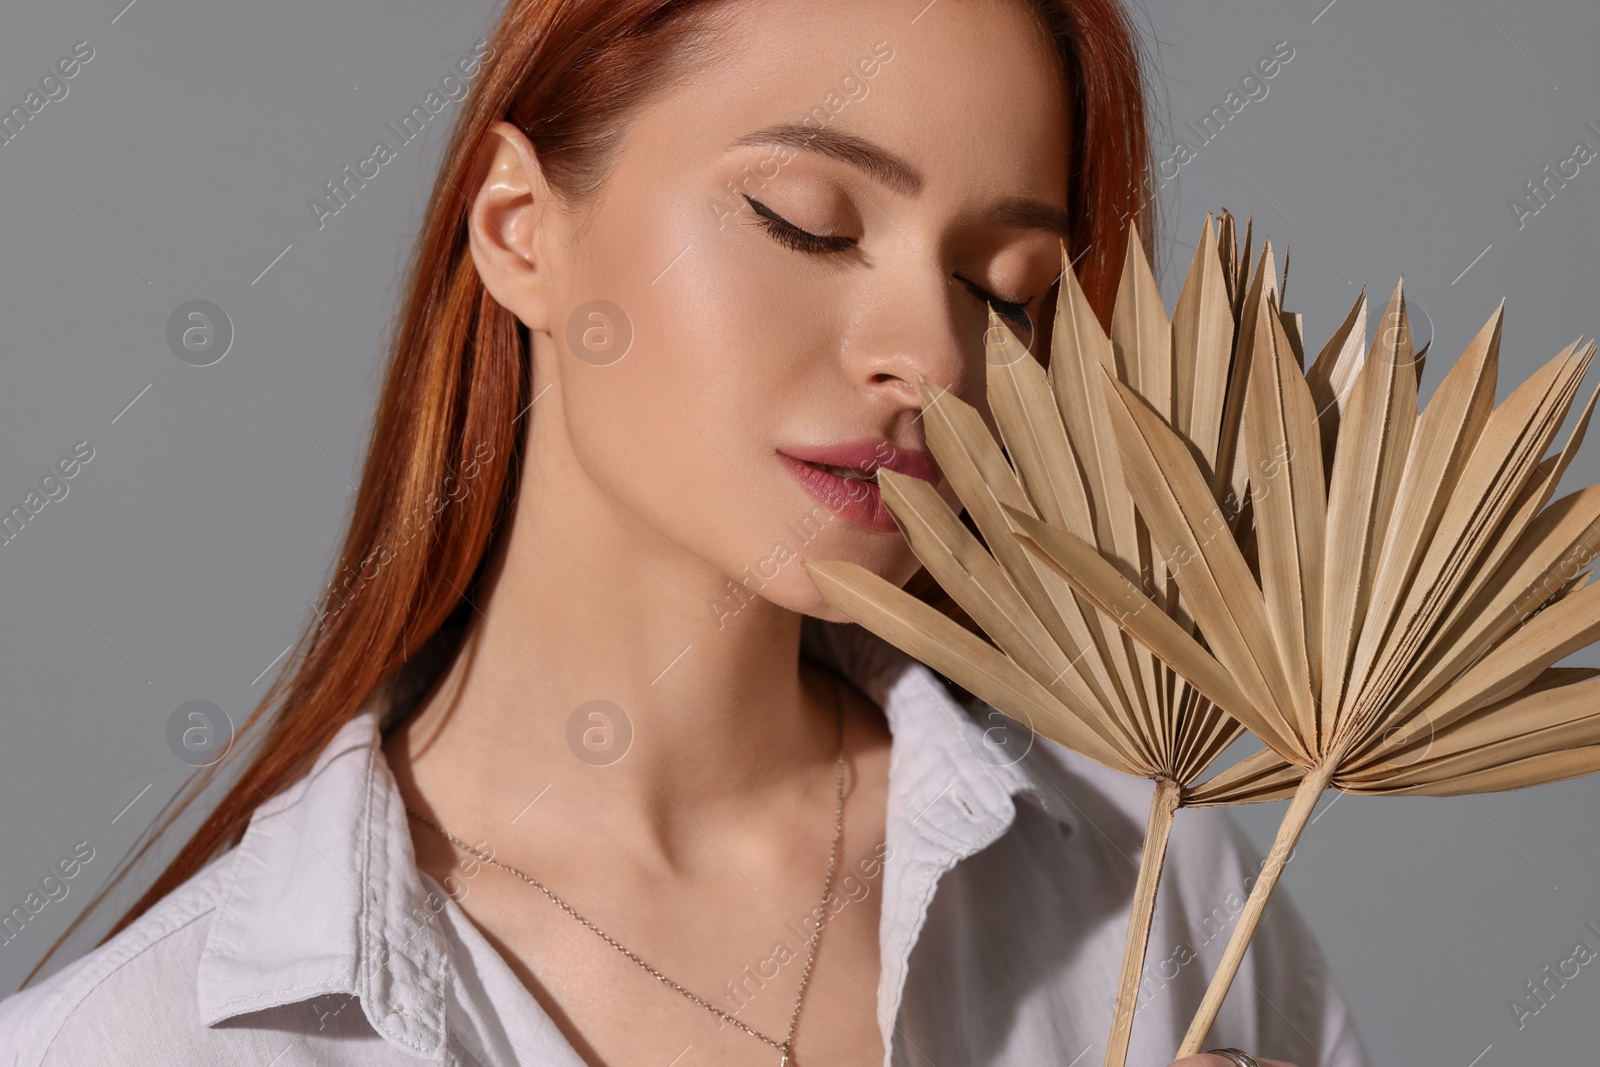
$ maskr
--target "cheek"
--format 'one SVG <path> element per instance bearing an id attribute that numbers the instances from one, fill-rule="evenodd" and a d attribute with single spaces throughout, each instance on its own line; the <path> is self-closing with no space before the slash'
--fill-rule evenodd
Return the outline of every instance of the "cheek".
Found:
<path id="1" fill-rule="evenodd" d="M 834 617 L 799 563 L 800 557 L 850 559 L 900 583 L 918 567 L 903 538 L 865 532 L 836 519 L 794 481 L 773 454 L 779 444 L 851 427 L 852 421 L 833 408 L 844 391 L 837 355 L 844 313 L 830 302 L 829 279 L 763 247 L 730 218 L 722 232 L 709 209 L 703 218 L 660 202 L 617 205 L 607 218 L 627 220 L 621 227 L 590 230 L 582 262 L 572 278 L 574 305 L 601 299 L 611 302 L 617 333 L 632 334 L 626 355 L 603 366 L 580 357 L 584 319 L 561 338 L 563 403 L 574 454 L 589 478 L 649 530 L 745 587 L 788 608 Z"/>
<path id="2" fill-rule="evenodd" d="M 613 365 L 593 366 L 573 357 L 563 372 L 563 403 L 574 454 L 590 478 L 616 500 L 677 543 L 703 555 L 707 534 L 721 528 L 707 521 L 712 514 L 735 526 L 753 502 L 755 491 L 747 477 L 760 482 L 750 413 L 760 405 L 762 383 L 729 371 L 726 351 L 704 343 L 699 317 L 658 303 L 654 292 L 617 285 L 611 300 L 626 311 L 633 334 L 630 351 Z"/>
<path id="3" fill-rule="evenodd" d="M 575 454 L 592 480 L 670 539 L 720 567 L 763 547 L 779 497 L 773 428 L 797 371 L 793 345 L 780 349 L 781 331 L 707 211 L 708 222 L 656 202 L 617 203 L 606 217 L 619 223 L 592 228 L 571 284 L 577 319 L 561 337 L 563 403 Z M 625 355 L 613 362 L 592 358 L 582 349 L 586 307 L 603 299 L 618 335 L 632 337 Z"/>

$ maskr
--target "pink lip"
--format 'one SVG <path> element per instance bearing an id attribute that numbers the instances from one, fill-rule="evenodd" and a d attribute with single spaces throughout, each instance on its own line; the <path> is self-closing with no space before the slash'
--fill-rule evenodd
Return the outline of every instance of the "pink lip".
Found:
<path id="1" fill-rule="evenodd" d="M 876 483 L 847 478 L 816 468 L 813 463 L 857 469 L 868 473 L 884 468 L 938 485 L 942 473 L 930 454 L 921 451 L 897 447 L 881 438 L 819 446 L 786 448 L 777 453 L 795 479 L 841 519 L 864 528 L 887 533 L 899 532 L 899 528 L 881 497 L 881 491 Z"/>

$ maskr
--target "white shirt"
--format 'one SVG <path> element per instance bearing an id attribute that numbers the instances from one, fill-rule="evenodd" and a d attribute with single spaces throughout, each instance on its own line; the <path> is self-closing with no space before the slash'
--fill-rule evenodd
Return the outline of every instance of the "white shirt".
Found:
<path id="1" fill-rule="evenodd" d="M 415 865 L 408 819 L 380 745 L 382 725 L 404 710 L 385 686 L 344 726 L 303 779 L 256 809 L 242 839 L 105 944 L 0 1003 L 0 1065 L 7 1067 L 146 1067 L 150 1065 L 448 1065 L 585 1067 L 557 1026 L 449 894 Z M 931 670 L 858 626 L 806 619 L 806 654 L 833 665 L 882 706 L 893 735 L 881 889 L 879 1017 L 888 1067 L 1094 1067 L 1103 1057 L 1152 783 L 1121 776 L 1004 720 L 985 704 L 975 717 Z M 1129 1065 L 1169 1064 L 1227 938 L 1260 860 L 1229 816 L 1216 810 L 1179 810 L 1161 885 Z M 1235 1046 L 1306 1067 L 1368 1067 L 1359 1037 L 1309 932 L 1280 887 L 1206 1046 Z M 752 1042 L 752 1063 L 773 1057 Z"/>

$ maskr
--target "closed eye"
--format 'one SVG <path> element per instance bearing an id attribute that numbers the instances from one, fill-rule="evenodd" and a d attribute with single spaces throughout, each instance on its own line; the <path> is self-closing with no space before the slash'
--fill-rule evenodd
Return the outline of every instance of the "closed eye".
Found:
<path id="1" fill-rule="evenodd" d="M 816 254 L 846 251 L 855 246 L 857 240 L 849 237 L 816 235 L 802 229 L 782 218 L 765 205 L 747 195 L 741 194 L 760 218 L 760 224 L 778 241 L 793 250 Z"/>
<path id="2" fill-rule="evenodd" d="M 848 251 L 856 246 L 857 240 L 851 237 L 817 235 L 796 226 L 747 194 L 741 194 L 758 217 L 759 224 L 776 240 L 792 250 L 813 254 L 826 254 Z M 1031 333 L 1033 325 L 1025 307 L 1031 300 L 1019 302 L 1003 300 L 972 282 L 958 278 L 980 301 L 993 306 L 996 312 Z"/>
<path id="3" fill-rule="evenodd" d="M 1005 301 L 964 279 L 959 279 L 966 285 L 981 302 L 985 302 L 993 306 L 995 311 L 1027 331 L 1031 331 L 1034 326 L 1026 309 L 1028 301 L 1020 302 Z"/>

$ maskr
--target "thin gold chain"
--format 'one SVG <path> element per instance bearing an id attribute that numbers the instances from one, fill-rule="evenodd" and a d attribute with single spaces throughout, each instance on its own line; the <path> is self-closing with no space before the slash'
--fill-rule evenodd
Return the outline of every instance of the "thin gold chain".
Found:
<path id="1" fill-rule="evenodd" d="M 780 1065 L 794 1065 L 792 1047 L 805 994 L 808 987 L 823 926 L 831 913 L 827 906 L 833 897 L 832 887 L 842 833 L 845 763 L 842 693 L 837 679 L 833 679 L 836 698 L 839 750 L 837 760 L 835 826 L 816 929 L 810 939 L 807 957 L 786 1037 L 781 1042 L 755 1029 L 725 1010 L 704 999 L 668 977 L 599 928 L 537 879 L 480 851 L 406 804 L 406 812 L 459 848 L 472 854 L 482 862 L 499 868 L 519 878 L 540 891 L 552 902 L 659 981 L 720 1018 L 780 1051 L 784 1055 Z"/>

